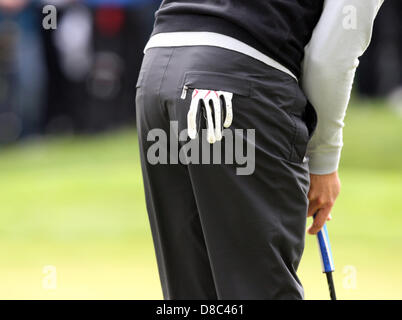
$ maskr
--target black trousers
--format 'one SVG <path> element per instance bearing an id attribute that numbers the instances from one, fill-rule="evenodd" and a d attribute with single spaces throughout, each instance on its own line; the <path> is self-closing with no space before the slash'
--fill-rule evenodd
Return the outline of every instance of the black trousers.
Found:
<path id="1" fill-rule="evenodd" d="M 145 55 L 137 86 L 136 104 L 138 133 L 147 206 L 163 292 L 165 299 L 303 299 L 303 289 L 296 273 L 303 252 L 309 185 L 308 163 L 304 157 L 307 144 L 315 125 L 315 114 L 295 80 L 286 74 L 245 55 L 216 47 L 193 46 L 195 47 L 151 48 Z M 187 115 L 194 89 L 222 90 L 233 93 L 233 122 L 228 132 L 242 141 L 244 154 L 248 147 L 254 148 L 253 172 L 239 175 L 239 161 L 204 164 L 195 162 L 187 163 L 169 152 L 176 147 L 177 133 L 172 128 L 172 120 L 179 132 L 187 128 Z M 159 156 L 169 162 L 151 160 L 150 152 L 158 141 L 168 149 L 169 156 L 162 157 L 166 151 L 159 148 Z M 204 112 L 206 107 L 202 105 L 197 122 L 201 128 L 205 128 Z M 226 134 L 218 148 L 229 151 Z M 155 129 L 168 133 L 166 138 L 156 138 Z M 177 141 L 178 147 L 183 147 L 190 139 Z M 246 129 L 254 129 L 254 138 L 248 133 Z M 182 96 L 184 84 L 189 90 Z M 209 152 L 214 152 L 214 146 L 210 146 Z"/>

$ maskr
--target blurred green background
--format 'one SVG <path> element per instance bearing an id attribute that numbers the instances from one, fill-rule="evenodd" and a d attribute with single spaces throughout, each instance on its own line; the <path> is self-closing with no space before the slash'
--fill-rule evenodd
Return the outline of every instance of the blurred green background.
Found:
<path id="1" fill-rule="evenodd" d="M 150 299 L 162 298 L 145 206 L 136 136 L 134 129 L 94 136 L 67 136 L 20 143 L 0 151 L 0 284 L 0 299 Z M 336 268 L 335 279 L 339 299 L 402 299 L 402 117 L 390 109 L 377 103 L 354 102 L 347 114 L 344 135 L 345 144 L 340 171 L 342 190 L 332 214 L 334 219 L 328 224 Z M 322 273 L 315 236 L 307 236 L 306 249 L 299 271 L 305 289 L 306 299 L 329 299 L 325 277 Z M 46 288 L 46 266 L 55 266 L 57 278 L 56 288 Z"/>

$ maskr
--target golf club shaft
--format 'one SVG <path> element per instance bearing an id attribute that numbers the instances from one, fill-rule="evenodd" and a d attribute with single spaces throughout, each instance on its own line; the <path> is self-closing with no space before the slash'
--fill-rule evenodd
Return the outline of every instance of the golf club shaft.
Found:
<path id="1" fill-rule="evenodd" d="M 329 289 L 330 293 L 330 296 L 331 300 L 336 300 L 336 294 L 333 280 L 332 273 L 333 272 L 327 272 L 326 275 Z"/>
<path id="2" fill-rule="evenodd" d="M 329 239 L 326 223 L 318 233 L 317 236 L 319 246 L 322 265 L 322 270 L 326 275 L 330 293 L 331 300 L 336 300 L 336 296 L 332 273 L 335 270 L 332 255 Z"/>

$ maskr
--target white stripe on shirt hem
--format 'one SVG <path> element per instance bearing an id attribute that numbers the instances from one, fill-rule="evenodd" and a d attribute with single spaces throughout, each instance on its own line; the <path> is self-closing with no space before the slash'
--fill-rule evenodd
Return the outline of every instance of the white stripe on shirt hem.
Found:
<path id="1" fill-rule="evenodd" d="M 218 47 L 238 52 L 244 54 L 262 62 L 267 65 L 286 73 L 291 76 L 297 81 L 297 77 L 288 69 L 273 59 L 250 46 L 234 38 L 217 33 L 209 32 L 169 32 L 165 33 L 160 33 L 152 36 L 148 42 L 144 50 L 144 54 L 149 48 L 160 47 L 170 47 L 193 46 L 211 46 Z"/>

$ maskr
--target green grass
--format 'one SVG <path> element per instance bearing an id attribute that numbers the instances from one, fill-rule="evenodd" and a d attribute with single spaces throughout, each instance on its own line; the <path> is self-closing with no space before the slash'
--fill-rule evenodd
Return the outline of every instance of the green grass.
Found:
<path id="1" fill-rule="evenodd" d="M 135 299 L 162 298 L 145 207 L 135 131 L 127 130 L 93 137 L 61 137 L 23 143 L 0 151 L 0 299 L 15 299 L 52 298 Z M 333 212 L 334 219 L 328 224 L 336 267 L 335 280 L 339 297 L 346 299 L 402 299 L 402 293 L 402 166 L 402 119 L 383 106 L 374 105 L 354 105 L 348 112 L 344 136 L 345 144 L 340 172 L 342 183 L 342 191 Z M 328 299 L 325 277 L 321 270 L 315 237 L 307 236 L 306 248 L 299 272 L 304 285 L 307 299 Z M 50 290 L 43 287 L 43 268 L 47 265 L 55 266 L 57 271 L 57 289 Z M 356 288 L 347 288 L 348 275 L 343 273 L 345 266 L 352 266 L 356 272 Z"/>

